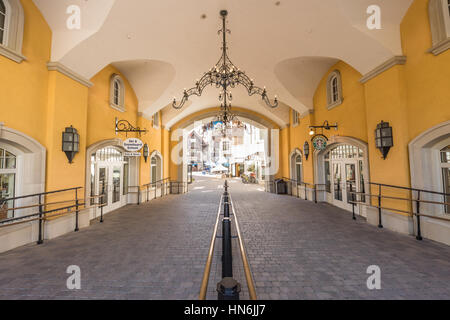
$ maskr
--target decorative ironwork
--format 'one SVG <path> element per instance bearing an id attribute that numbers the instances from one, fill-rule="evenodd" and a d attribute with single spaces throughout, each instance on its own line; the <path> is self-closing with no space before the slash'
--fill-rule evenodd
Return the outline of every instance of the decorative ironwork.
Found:
<path id="1" fill-rule="evenodd" d="M 232 106 L 227 102 L 233 99 L 230 89 L 234 88 L 238 85 L 244 86 L 250 96 L 256 95 L 260 95 L 262 99 L 269 107 L 274 108 L 278 107 L 278 98 L 275 96 L 273 105 L 268 97 L 266 89 L 255 86 L 253 80 L 247 76 L 245 72 L 241 70 L 233 64 L 228 56 L 227 49 L 228 51 L 226 36 L 230 31 L 226 26 L 226 18 L 228 14 L 227 10 L 222 10 L 220 13 L 222 20 L 222 28 L 218 33 L 222 33 L 223 38 L 222 55 L 216 65 L 203 75 L 201 79 L 196 81 L 195 87 L 184 91 L 182 99 L 178 105 L 175 97 L 172 106 L 176 109 L 181 109 L 189 98 L 191 96 L 195 95 L 200 97 L 202 94 L 204 89 L 209 85 L 222 89 L 219 99 L 222 103 L 222 108 L 225 113 Z"/>
<path id="2" fill-rule="evenodd" d="M 126 133 L 126 137 L 128 133 L 139 133 L 139 135 L 147 133 L 149 131 L 146 129 L 141 129 L 138 127 L 136 127 L 132 126 L 130 122 L 126 120 L 118 120 L 116 117 L 115 122 L 115 129 L 116 135 L 119 133 Z"/>
<path id="3" fill-rule="evenodd" d="M 309 128 L 311 129 L 310 134 L 312 137 L 315 133 L 315 130 L 313 129 L 322 129 L 322 133 L 323 133 L 323 129 L 327 130 L 331 130 L 329 129 L 334 128 L 336 130 L 338 130 L 338 125 L 336 122 L 334 125 L 330 125 L 328 121 L 325 121 L 323 125 L 321 126 L 310 126 Z"/>

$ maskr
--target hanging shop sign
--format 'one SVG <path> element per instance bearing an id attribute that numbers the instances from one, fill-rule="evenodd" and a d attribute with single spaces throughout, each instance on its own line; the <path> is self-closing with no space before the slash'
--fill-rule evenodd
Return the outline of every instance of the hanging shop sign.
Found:
<path id="1" fill-rule="evenodd" d="M 328 138 L 325 136 L 321 134 L 320 134 L 313 136 L 312 141 L 311 139 L 313 145 L 316 150 L 320 151 L 324 150 L 327 146 L 327 144 Z"/>
<path id="2" fill-rule="evenodd" d="M 137 152 L 141 150 L 143 148 L 144 144 L 140 139 L 136 138 L 129 138 L 124 141 L 123 144 L 124 149 L 129 152 Z"/>
<path id="3" fill-rule="evenodd" d="M 141 157 L 141 153 L 139 152 L 125 152 L 124 155 L 126 157 Z"/>

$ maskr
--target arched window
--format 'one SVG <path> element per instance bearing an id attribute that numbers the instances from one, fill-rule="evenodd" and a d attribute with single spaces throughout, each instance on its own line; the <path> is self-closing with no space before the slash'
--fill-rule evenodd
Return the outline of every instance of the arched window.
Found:
<path id="1" fill-rule="evenodd" d="M 302 154 L 300 150 L 299 149 L 295 149 L 291 154 L 291 179 L 297 181 L 297 185 L 298 183 L 300 185 L 303 181 L 303 177 L 302 158 Z"/>
<path id="2" fill-rule="evenodd" d="M 341 104 L 342 104 L 343 100 L 342 93 L 342 85 L 340 73 L 337 69 L 329 75 L 327 83 L 327 105 L 328 103 L 327 109 L 331 109 Z"/>
<path id="3" fill-rule="evenodd" d="M 449 49 L 450 37 L 450 0 L 429 0 L 429 17 L 432 36 L 432 47 L 429 51 L 436 55 L 437 55 Z"/>
<path id="4" fill-rule="evenodd" d="M 153 184 L 162 179 L 162 157 L 160 153 L 156 151 L 154 151 L 151 156 L 150 159 L 150 171 L 151 175 L 150 180 L 152 184 Z M 155 187 L 156 185 L 152 186 Z"/>
<path id="5" fill-rule="evenodd" d="M 441 150 L 441 168 L 442 172 L 443 188 L 443 192 L 449 195 L 445 195 L 444 198 L 444 203 L 448 204 L 444 206 L 445 212 L 446 213 L 450 213 L 450 149 L 450 145 Z"/>
<path id="6" fill-rule="evenodd" d="M 0 43 L 4 45 L 6 44 L 6 35 L 7 29 L 6 31 L 7 25 L 7 15 L 6 6 L 3 0 L 0 0 Z"/>
<path id="7" fill-rule="evenodd" d="M 296 174 L 296 178 L 298 185 L 301 181 L 302 183 L 302 157 L 301 155 L 297 155 L 295 161 Z"/>
<path id="8" fill-rule="evenodd" d="M 115 74 L 111 77 L 110 96 L 110 103 L 111 107 L 122 112 L 126 111 L 125 110 L 125 92 L 124 83 L 122 79 L 119 75 Z"/>
<path id="9" fill-rule="evenodd" d="M 23 38 L 24 18 L 23 8 L 19 0 L 0 0 L 0 54 L 13 60 L 19 63 L 26 59 L 21 55 Z"/>
<path id="10" fill-rule="evenodd" d="M 6 199 L 15 197 L 16 164 L 16 156 L 4 149 L 0 148 L 0 220 L 12 217 L 14 212 L 6 209 L 14 206 L 12 201 L 3 201 Z"/>

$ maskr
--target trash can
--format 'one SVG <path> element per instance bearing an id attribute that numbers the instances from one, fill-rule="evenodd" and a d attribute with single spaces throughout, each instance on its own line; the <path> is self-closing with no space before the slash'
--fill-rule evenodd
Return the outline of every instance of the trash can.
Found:
<path id="1" fill-rule="evenodd" d="M 276 189 L 276 193 L 279 194 L 287 194 L 287 183 L 282 179 L 279 179 L 275 180 Z"/>

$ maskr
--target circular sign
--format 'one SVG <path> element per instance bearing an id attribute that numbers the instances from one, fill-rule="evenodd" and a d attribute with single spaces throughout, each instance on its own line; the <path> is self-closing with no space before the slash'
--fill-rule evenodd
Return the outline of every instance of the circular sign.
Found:
<path id="1" fill-rule="evenodd" d="M 126 140 L 125 140 L 123 144 L 124 149 L 127 151 L 131 152 L 135 152 L 139 151 L 143 148 L 144 144 L 140 139 L 136 138 L 130 138 Z"/>
<path id="2" fill-rule="evenodd" d="M 317 135 L 312 138 L 312 142 L 315 149 L 320 151 L 324 150 L 327 146 L 327 142 L 328 140 L 326 136 L 322 135 Z"/>

